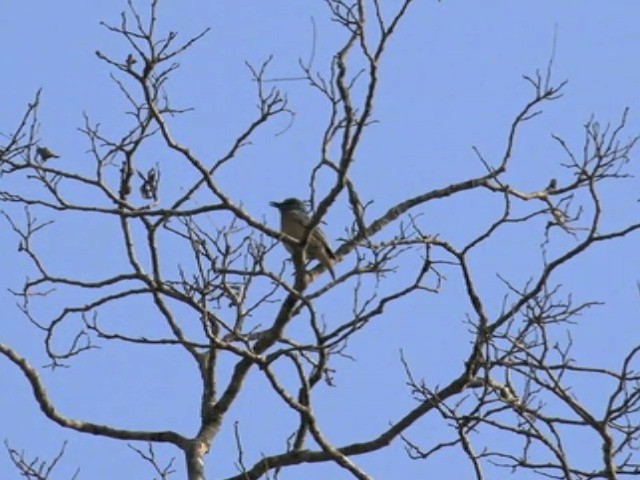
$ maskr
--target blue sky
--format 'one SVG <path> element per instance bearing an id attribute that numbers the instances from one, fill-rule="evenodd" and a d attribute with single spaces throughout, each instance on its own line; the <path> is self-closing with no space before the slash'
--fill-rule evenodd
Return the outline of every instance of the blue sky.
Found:
<path id="1" fill-rule="evenodd" d="M 553 132 L 579 151 L 585 122 L 593 115 L 604 124 L 618 121 L 625 107 L 631 108 L 625 139 L 640 129 L 640 71 L 634 58 L 640 47 L 638 2 L 552 1 L 421 1 L 415 3 L 392 41 L 382 65 L 375 119 L 358 151 L 353 177 L 364 200 L 372 200 L 371 219 L 398 201 L 484 172 L 471 147 L 477 147 L 491 163 L 502 157 L 511 120 L 530 98 L 530 87 L 521 77 L 546 67 L 557 35 L 553 74 L 556 81 L 569 80 L 562 99 L 545 105 L 544 114 L 523 126 L 506 180 L 523 189 L 541 189 L 554 176 L 561 184 L 570 180 Z M 177 138 L 201 158 L 217 158 L 255 114 L 255 98 L 245 61 L 258 64 L 272 54 L 272 78 L 298 76 L 297 60 L 310 57 L 313 17 L 317 28 L 315 70 L 325 71 L 344 34 L 329 21 L 324 2 L 161 1 L 159 20 L 161 31 L 178 31 L 183 40 L 209 26 L 213 30 L 180 60 L 181 66 L 167 86 L 177 106 L 196 108 L 171 122 Z M 86 171 L 92 168 L 86 140 L 80 132 L 84 112 L 115 136 L 127 130 L 126 103 L 109 77 L 110 67 L 95 57 L 96 49 L 121 59 L 129 52 L 125 42 L 98 24 L 117 22 L 127 2 L 37 2 L 7 2 L 0 17 L 0 55 L 5 66 L 0 86 L 0 133 L 10 132 L 38 88 L 43 88 L 40 137 L 61 155 L 60 164 Z M 441 295 L 422 295 L 389 310 L 348 346 L 355 360 L 337 360 L 336 388 L 324 388 L 316 406 L 327 436 L 339 445 L 365 439 L 384 429 L 413 405 L 399 357 L 400 350 L 431 386 L 441 385 L 460 369 L 470 341 L 464 316 L 471 311 L 453 270 Z M 142 350 L 125 345 L 102 343 L 102 348 L 81 356 L 66 369 L 40 371 L 51 397 L 65 415 L 129 428 L 174 429 L 189 436 L 197 426 L 198 375 L 183 352 L 166 348 Z M 280 82 L 296 115 L 292 125 L 284 116 L 259 132 L 219 180 L 224 190 L 254 216 L 275 227 L 278 218 L 267 202 L 291 196 L 308 197 L 308 177 L 317 160 L 327 107 L 303 81 Z M 617 366 L 628 348 L 638 344 L 637 236 L 594 248 L 552 279 L 577 301 L 598 300 L 607 304 L 583 313 L 573 331 L 576 358 L 592 365 Z M 0 358 L 0 438 L 43 458 L 51 458 L 66 439 L 68 452 L 54 477 L 61 480 L 80 467 L 80 479 L 153 478 L 153 473 L 124 443 L 75 433 L 48 422 L 37 407 L 27 383 L 12 364 Z M 246 442 L 248 463 L 281 449 L 294 422 L 259 374 L 253 374 L 234 408 L 209 460 L 210 479 L 234 474 L 233 422 L 238 420 Z M 57 272 L 98 279 L 119 269 L 121 246 L 113 241 L 117 225 L 73 214 L 53 225 L 39 246 Z M 521 286 L 540 265 L 539 246 L 544 231 L 539 226 L 506 230 L 471 260 L 491 314 L 498 314 L 505 291 L 495 274 L 500 272 Z M 17 239 L 5 225 L 0 230 L 4 274 L 0 275 L 0 339 L 38 366 L 46 363 L 41 334 L 21 315 L 10 292 L 34 271 L 17 251 Z M 460 244 L 486 226 L 500 208 L 486 196 L 473 193 L 424 207 L 419 222 L 424 230 Z M 354 459 L 375 478 L 470 477 L 470 466 L 448 452 L 428 462 L 407 461 L 400 442 L 394 442 L 388 451 Z M 611 225 L 637 220 L 637 181 L 628 180 L 605 187 Z M 104 324 L 162 333 L 148 305 L 142 302 L 106 310 Z M 345 194 L 327 214 L 325 232 L 336 247 L 351 219 Z M 430 417 L 409 432 L 412 439 L 427 444 L 450 434 L 440 418 Z M 335 467 L 315 466 L 285 473 L 282 478 L 350 478 Z M 349 314 L 348 297 L 344 293 L 322 306 L 327 321 Z M 172 163 L 162 187 L 176 193 L 191 173 Z M 141 153 L 146 167 L 175 161 L 155 142 Z M 575 379 L 575 393 L 597 409 L 599 394 L 585 379 Z M 65 290 L 39 308 L 43 316 L 66 301 L 86 301 Z M 176 468 L 182 472 L 180 451 L 158 446 L 158 455 L 167 460 L 176 455 Z M 1 478 L 19 478 L 1 451 Z M 556 233 L 554 248 L 564 248 L 572 242 Z M 285 258 L 283 250 L 273 252 L 273 269 Z M 337 272 L 353 264 L 348 257 Z M 51 212 L 41 212 L 40 219 L 52 218 Z M 569 445 L 584 439 L 569 436 Z M 68 193 L 82 200 L 83 191 Z M 147 2 L 136 1 L 142 12 Z"/>

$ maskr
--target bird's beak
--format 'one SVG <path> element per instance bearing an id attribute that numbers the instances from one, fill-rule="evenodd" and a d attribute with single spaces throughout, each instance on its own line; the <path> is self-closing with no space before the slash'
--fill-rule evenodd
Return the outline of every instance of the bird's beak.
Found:
<path id="1" fill-rule="evenodd" d="M 269 201 L 269 205 L 276 208 L 279 208 L 280 204 L 280 203 L 275 201 L 271 201 L 270 203 Z"/>

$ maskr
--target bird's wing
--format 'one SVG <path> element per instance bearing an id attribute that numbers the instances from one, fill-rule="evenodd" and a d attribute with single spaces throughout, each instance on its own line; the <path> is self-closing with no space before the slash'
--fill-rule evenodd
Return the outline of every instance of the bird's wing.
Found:
<path id="1" fill-rule="evenodd" d="M 327 238 L 322 230 L 317 226 L 312 233 L 312 236 L 320 241 L 321 244 L 327 255 L 333 260 L 335 260 L 335 255 L 330 246 Z"/>
<path id="2" fill-rule="evenodd" d="M 321 228 L 317 226 L 312 233 L 311 236 L 319 240 L 327 254 L 331 259 L 335 259 L 335 255 L 329 245 L 329 242 L 327 238 Z M 297 224 L 304 228 L 308 226 L 310 222 L 310 217 L 306 213 L 299 211 L 294 211 L 290 213 L 295 220 L 295 223 L 299 223 Z M 301 229 L 300 233 L 296 235 L 296 238 L 300 238 L 303 233 L 302 228 Z"/>

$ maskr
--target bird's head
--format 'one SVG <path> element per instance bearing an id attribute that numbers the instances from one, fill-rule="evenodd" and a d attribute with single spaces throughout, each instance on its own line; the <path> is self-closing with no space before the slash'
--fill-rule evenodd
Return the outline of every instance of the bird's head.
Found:
<path id="1" fill-rule="evenodd" d="M 304 202 L 296 198 L 288 198 L 280 202 L 273 201 L 269 204 L 276 208 L 281 212 L 295 211 L 299 211 L 306 212 L 306 208 Z"/>

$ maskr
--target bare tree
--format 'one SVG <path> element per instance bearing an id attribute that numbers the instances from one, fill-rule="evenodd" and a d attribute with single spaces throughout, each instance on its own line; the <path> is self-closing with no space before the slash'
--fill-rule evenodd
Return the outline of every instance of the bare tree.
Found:
<path id="1" fill-rule="evenodd" d="M 53 471 L 65 452 L 67 442 L 64 443 L 59 452 L 48 464 L 46 460 L 42 460 L 37 457 L 31 460 L 27 459 L 24 451 L 18 451 L 10 446 L 5 440 L 5 447 L 13 464 L 21 475 L 30 480 L 46 480 L 52 478 Z M 74 480 L 78 477 L 79 471 L 78 469 L 70 479 Z"/>
<path id="2" fill-rule="evenodd" d="M 454 451 L 467 461 L 477 479 L 487 478 L 487 468 L 502 467 L 525 475 L 566 479 L 621 478 L 640 474 L 637 443 L 640 432 L 638 374 L 634 368 L 640 345 L 625 353 L 617 370 L 581 363 L 572 356 L 571 328 L 579 314 L 597 304 L 597 300 L 578 302 L 554 280 L 556 273 L 598 244 L 609 244 L 640 229 L 640 222 L 613 225 L 603 205 L 602 184 L 624 179 L 638 136 L 626 136 L 627 110 L 616 124 L 604 127 L 593 118 L 584 127 L 584 143 L 577 147 L 556 136 L 569 181 L 552 180 L 532 191 L 506 182 L 521 127 L 540 114 L 545 104 L 560 99 L 566 83 L 552 81 L 552 61 L 544 70 L 526 78 L 532 95 L 512 121 L 500 159 L 490 159 L 475 150 L 484 172 L 389 205 L 381 216 L 374 217 L 352 171 L 360 145 L 373 121 L 380 69 L 388 45 L 414 2 L 402 0 L 391 14 L 376 0 L 325 0 L 331 19 L 343 28 L 345 40 L 324 72 L 311 61 L 300 62 L 300 77 L 278 78 L 270 72 L 270 60 L 248 68 L 256 87 L 257 113 L 218 159 L 199 157 L 173 133 L 172 120 L 189 110 L 172 105 L 168 82 L 182 56 L 206 34 L 206 30 L 181 43 L 176 33 L 160 34 L 157 27 L 157 0 L 152 0 L 148 13 L 140 13 L 131 1 L 117 24 L 104 24 L 109 31 L 127 41 L 131 53 L 122 59 L 98 50 L 95 54 L 113 69 L 113 79 L 129 105 L 130 129 L 118 137 L 110 135 L 87 115 L 82 130 L 90 146 L 92 170 L 67 164 L 63 168 L 39 136 L 39 91 L 0 148 L 0 194 L 4 217 L 19 240 L 19 251 L 38 273 L 15 292 L 25 317 L 42 332 L 51 369 L 78 361 L 98 346 L 106 349 L 118 342 L 141 348 L 179 349 L 188 355 L 201 383 L 198 429 L 190 435 L 172 430 L 138 430 L 112 424 L 101 424 L 62 413 L 48 395 L 39 370 L 11 346 L 0 342 L 0 353 L 24 375 L 44 416 L 66 429 L 127 442 L 148 442 L 146 449 L 130 445 L 159 478 L 168 478 L 179 468 L 156 457 L 153 445 L 169 444 L 183 455 L 189 480 L 205 480 L 207 458 L 216 458 L 214 444 L 251 372 L 259 372 L 297 423 L 289 438 L 272 440 L 279 453 L 252 457 L 245 449 L 241 430 L 235 426 L 237 473 L 226 480 L 277 478 L 293 465 L 327 463 L 359 479 L 372 478 L 358 462 L 359 455 L 384 452 L 392 442 L 403 442 L 410 458 L 427 459 L 446 449 Z M 349 345 L 393 307 L 427 295 L 435 301 L 447 282 L 459 281 L 469 308 L 466 323 L 472 337 L 459 370 L 438 388 L 422 379 L 421 367 L 401 357 L 414 404 L 380 431 L 365 438 L 355 432 L 351 441 L 337 444 L 326 433 L 314 403 L 324 386 L 333 384 L 336 359 L 349 356 Z M 304 82 L 321 95 L 328 108 L 317 162 L 308 177 L 310 203 L 315 206 L 305 239 L 293 240 L 251 214 L 218 180 L 257 131 L 278 118 L 294 119 L 284 88 L 292 81 Z M 113 261 L 117 273 L 89 271 L 83 276 L 65 276 L 52 267 L 38 240 L 59 220 L 79 213 L 96 225 L 117 225 L 113 237 L 124 254 Z M 524 227 L 540 236 L 540 266 L 523 285 L 502 276 L 507 293 L 497 314 L 486 305 L 497 295 L 483 293 L 470 257 L 493 246 L 497 235 Z M 495 198 L 493 219 L 472 238 L 458 243 L 424 227 L 418 215 L 426 205 L 448 201 L 469 191 Z M 341 273 L 331 282 L 318 265 L 308 271 L 302 254 L 310 233 L 331 209 L 349 206 L 352 219 L 336 252 Z M 149 163 L 140 152 L 151 142 L 161 145 L 185 174 L 181 189 L 165 188 L 163 182 L 176 168 L 159 161 Z M 131 328 L 132 318 L 106 325 L 102 320 L 112 305 L 135 305 L 140 298 L 149 301 L 143 315 L 154 320 Z M 586 466 L 572 456 L 565 437 L 570 428 L 600 446 L 600 458 Z M 588 408 L 571 388 L 580 375 L 609 386 L 598 408 Z M 27 478 L 48 478 L 65 449 L 49 464 L 33 462 L 6 444 L 14 464 Z M 450 428 L 451 436 L 426 443 L 413 435 L 427 418 L 442 419 Z M 274 251 L 282 241 L 294 247 L 292 276 L 288 261 L 272 270 Z M 73 292 L 56 311 L 38 307 L 61 292 Z M 508 447 L 483 440 L 488 433 L 508 438 Z"/>

